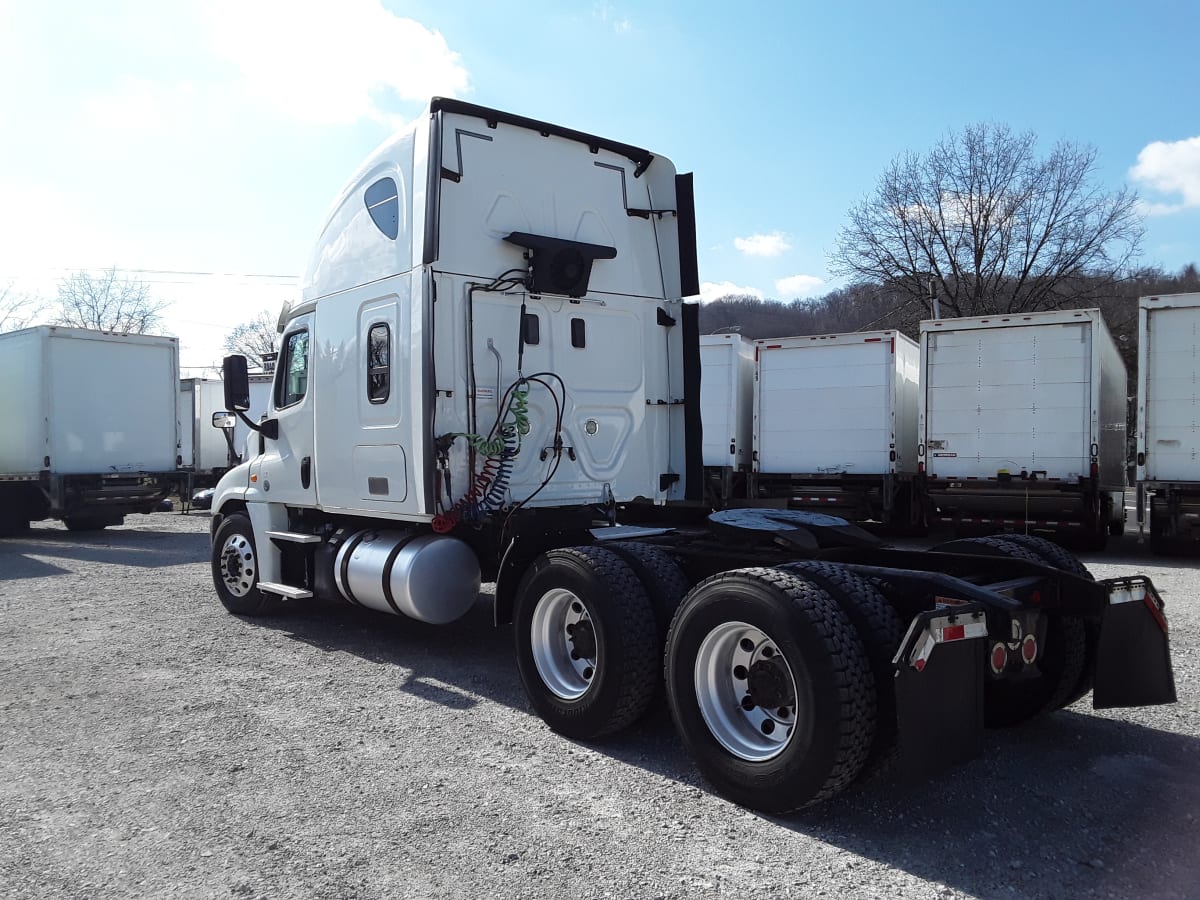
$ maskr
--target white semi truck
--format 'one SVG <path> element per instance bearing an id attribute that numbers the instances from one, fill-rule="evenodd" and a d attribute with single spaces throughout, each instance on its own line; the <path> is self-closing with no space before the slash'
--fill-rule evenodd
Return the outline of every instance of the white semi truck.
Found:
<path id="1" fill-rule="evenodd" d="M 928 320 L 921 323 L 921 394 L 918 450 L 936 522 L 962 529 L 1044 534 L 1091 549 L 1103 549 L 1108 536 L 1123 533 L 1126 472 L 1126 425 L 1128 381 L 1124 363 L 1098 309 L 1087 309 Z"/>
<path id="2" fill-rule="evenodd" d="M 1195 551 L 1200 545 L 1200 293 L 1141 297 L 1139 303 L 1138 385 L 1137 390 L 1137 518 L 1142 529 L 1148 516 L 1152 549 L 1159 553 Z"/>
<path id="3" fill-rule="evenodd" d="M 333 206 L 308 264 L 301 301 L 283 317 L 281 349 L 268 417 L 257 424 L 264 450 L 222 477 L 212 503 L 212 570 L 217 596 L 236 615 L 261 615 L 314 595 L 431 623 L 452 623 L 480 601 L 480 582 L 495 582 L 494 619 L 513 625 L 519 673 L 531 705 L 553 730 L 591 740 L 620 730 L 648 711 L 665 670 L 667 703 L 684 743 L 711 784 L 738 803 L 780 812 L 830 797 L 894 754 L 917 768 L 939 767 L 979 752 L 983 722 L 1012 724 L 1069 703 L 1092 688 L 1096 707 L 1172 702 L 1175 696 L 1162 602 L 1147 577 L 1094 582 L 1071 556 L 1041 540 L 957 542 L 931 553 L 891 549 L 842 519 L 791 510 L 740 509 L 713 513 L 701 503 L 700 349 L 695 306 L 680 299 L 698 292 L 691 180 L 664 158 L 635 146 L 455 100 L 435 99 L 412 126 L 381 146 L 354 175 Z M 226 404 L 240 414 L 250 406 L 244 357 L 225 360 Z"/>
<path id="4" fill-rule="evenodd" d="M 176 483 L 179 458 L 177 415 L 178 349 L 177 338 L 113 333 L 56 326 L 39 326 L 0 335 L 0 534 L 23 532 L 32 521 L 58 517 L 72 530 L 91 530 L 122 523 L 125 514 L 153 511 Z"/>

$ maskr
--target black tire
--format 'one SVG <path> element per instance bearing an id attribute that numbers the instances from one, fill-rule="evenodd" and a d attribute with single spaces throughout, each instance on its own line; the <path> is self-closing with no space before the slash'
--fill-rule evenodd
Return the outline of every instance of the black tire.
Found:
<path id="1" fill-rule="evenodd" d="M 211 567 L 215 589 L 221 602 L 229 612 L 241 616 L 262 616 L 278 611 L 282 605 L 281 597 L 258 590 L 259 572 L 253 530 L 248 516 L 242 513 L 233 513 L 224 519 L 213 538 L 211 554 Z"/>
<path id="2" fill-rule="evenodd" d="M 554 731 L 572 738 L 590 740 L 617 732 L 638 719 L 647 709 L 657 687 L 661 643 L 648 595 L 633 568 L 619 554 L 599 546 L 554 549 L 537 557 L 525 573 L 516 591 L 514 616 L 517 662 L 522 684 L 536 712 Z"/>
<path id="3" fill-rule="evenodd" d="M 665 551 L 655 546 L 633 542 L 614 542 L 601 545 L 623 558 L 634 570 L 645 589 L 653 611 L 660 636 L 665 637 L 675 613 L 691 586 L 677 562 Z"/>
<path id="4" fill-rule="evenodd" d="M 999 538 L 1009 543 L 1017 544 L 1031 551 L 1047 564 L 1066 572 L 1095 581 L 1094 577 L 1082 562 L 1072 553 L 1054 542 L 1034 535 L 1018 534 L 1004 534 Z"/>
<path id="5" fill-rule="evenodd" d="M 866 778 L 887 767 L 895 759 L 897 748 L 897 715 L 894 658 L 904 634 L 904 626 L 898 614 L 876 584 L 837 564 L 818 561 L 801 561 L 778 567 L 783 570 L 798 574 L 816 583 L 834 598 L 853 623 L 866 652 L 874 683 L 877 713 L 875 737 L 860 777 Z"/>
<path id="6" fill-rule="evenodd" d="M 1075 616 L 1048 615 L 1046 631 L 1037 663 L 1041 672 L 1040 677 L 1021 681 L 989 678 L 985 684 L 985 723 L 990 727 L 1011 727 L 1061 708 L 1080 688 L 1087 676 L 1088 666 L 1088 639 L 1083 620 Z M 967 552 L 969 545 L 978 545 L 982 554 L 1009 556 L 1049 565 L 1056 564 L 1033 548 L 1045 549 L 1044 544 L 1066 553 L 1043 539 L 1012 535 L 1002 536 L 964 539 L 944 548 L 953 552 Z M 1023 538 L 1015 542 L 1012 537 Z"/>
<path id="7" fill-rule="evenodd" d="M 668 696 L 674 721 L 684 743 L 703 775 L 720 793 L 740 804 L 773 814 L 788 812 L 832 797 L 857 778 L 871 749 L 875 730 L 875 690 L 866 653 L 849 617 L 826 591 L 800 575 L 772 568 L 748 568 L 717 574 L 694 588 L 677 612 L 666 641 L 665 664 Z"/>
<path id="8" fill-rule="evenodd" d="M 1060 570 L 1094 581 L 1094 577 L 1083 563 L 1073 554 L 1058 545 L 1037 536 L 1020 534 L 1007 534 L 1003 538 L 1012 543 L 1017 543 L 1035 552 L 1048 564 Z M 1059 708 L 1070 706 L 1085 696 L 1092 690 L 1099 637 L 1099 625 L 1087 620 L 1081 620 L 1084 628 L 1085 648 L 1084 666 L 1078 683 L 1065 696 Z"/>
<path id="9" fill-rule="evenodd" d="M 1125 534 L 1126 526 L 1124 512 L 1122 510 L 1122 516 L 1119 520 L 1115 519 L 1110 520 L 1108 526 L 1108 533 L 1110 537 L 1119 538 Z"/>

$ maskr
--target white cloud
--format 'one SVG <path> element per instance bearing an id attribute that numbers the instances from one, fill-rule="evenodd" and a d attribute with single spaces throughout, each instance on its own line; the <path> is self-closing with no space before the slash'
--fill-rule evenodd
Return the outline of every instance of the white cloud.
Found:
<path id="1" fill-rule="evenodd" d="M 715 283 L 711 282 L 701 282 L 699 295 L 701 303 L 707 303 L 726 296 L 750 296 L 761 300 L 764 296 L 762 291 L 754 287 L 740 286 L 728 281 Z"/>
<path id="2" fill-rule="evenodd" d="M 756 234 L 745 237 L 734 238 L 734 247 L 744 254 L 750 256 L 772 257 L 777 256 L 792 248 L 788 240 L 788 236 L 778 231 L 767 234 Z"/>
<path id="3" fill-rule="evenodd" d="M 1155 141 L 1143 148 L 1139 154 L 1137 163 L 1130 169 L 1130 176 L 1150 189 L 1163 194 L 1176 194 L 1180 196 L 1179 201 L 1174 203 L 1154 202 L 1142 203 L 1142 212 L 1148 215 L 1160 215 L 1200 206 L 1200 135 L 1174 142 Z"/>
<path id="4" fill-rule="evenodd" d="M 775 283 L 776 290 L 781 299 L 786 299 L 806 297 L 815 294 L 825 285 L 825 281 L 819 277 L 802 274 L 798 274 L 778 279 Z"/>
<path id="5" fill-rule="evenodd" d="M 207 5 L 215 50 L 238 68 L 249 91 L 301 121 L 323 124 L 350 124 L 363 118 L 398 124 L 388 106 L 396 101 L 427 101 L 432 95 L 458 96 L 470 90 L 469 75 L 440 32 L 391 13 L 377 0 L 344 0 L 336 4 L 310 0 L 261 0 L 251 3 L 223 0 Z"/>
<path id="6" fill-rule="evenodd" d="M 632 29 L 631 20 L 627 17 L 618 15 L 613 6 L 607 3 L 599 3 L 594 7 L 593 16 L 611 27 L 616 34 L 628 34 Z"/>

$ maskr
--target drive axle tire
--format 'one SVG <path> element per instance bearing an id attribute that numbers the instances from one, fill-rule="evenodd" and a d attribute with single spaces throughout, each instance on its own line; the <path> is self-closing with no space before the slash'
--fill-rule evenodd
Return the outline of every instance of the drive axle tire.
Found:
<path id="1" fill-rule="evenodd" d="M 875 687 L 877 712 L 875 737 L 861 776 L 865 778 L 886 767 L 894 760 L 897 748 L 897 715 L 894 658 L 904 634 L 904 626 L 898 614 L 877 586 L 867 579 L 840 565 L 818 561 L 802 561 L 778 567 L 815 582 L 835 599 L 854 625 L 863 644 L 871 670 Z"/>
<path id="2" fill-rule="evenodd" d="M 698 585 L 679 608 L 667 639 L 665 661 L 668 697 L 676 726 L 688 751 L 707 780 L 734 802 L 775 815 L 825 800 L 847 787 L 863 768 L 874 739 L 876 707 L 874 685 L 866 653 L 849 617 L 827 592 L 808 579 L 776 568 L 748 568 L 717 574 Z"/>
<path id="3" fill-rule="evenodd" d="M 676 610 L 688 592 L 690 585 L 677 562 L 665 551 L 652 545 L 623 541 L 602 545 L 620 556 L 632 567 L 645 589 L 653 611 L 660 636 L 665 637 Z"/>
<path id="4" fill-rule="evenodd" d="M 1046 563 L 1062 571 L 1094 581 L 1094 577 L 1082 562 L 1067 550 L 1052 542 L 1033 535 L 1011 534 L 1005 536 L 1005 540 L 1021 545 L 1041 556 Z M 1081 699 L 1092 690 L 1099 637 L 1099 624 L 1086 620 L 1081 620 L 1084 628 L 1085 648 L 1084 666 L 1079 681 L 1063 698 L 1059 708 L 1070 706 Z"/>
<path id="5" fill-rule="evenodd" d="M 1019 681 L 989 677 L 985 683 L 985 723 L 990 727 L 1011 727 L 1058 709 L 1082 695 L 1076 693 L 1084 683 L 1088 673 L 1088 636 L 1082 619 L 1076 616 L 1048 615 L 1043 645 L 1036 662 L 1041 672 L 1039 677 Z M 968 552 L 971 545 L 978 546 L 980 555 L 997 555 L 1037 562 L 1077 574 L 1087 574 L 1085 568 L 1067 552 L 1041 539 L 1012 535 L 966 539 L 944 548 L 952 552 Z M 1057 564 L 1044 554 L 1051 554 L 1061 561 L 1063 553 L 1074 561 L 1069 569 Z M 1054 550 L 1046 549 L 1048 543 Z"/>
<path id="6" fill-rule="evenodd" d="M 619 554 L 599 546 L 554 549 L 536 558 L 516 589 L 514 621 L 518 669 L 526 694 L 537 713 L 554 731 L 572 738 L 590 740 L 613 733 L 631 724 L 647 710 L 657 686 L 661 641 L 647 593 L 633 568 Z"/>
<path id="7" fill-rule="evenodd" d="M 235 513 L 226 517 L 219 527 L 213 539 L 211 565 L 215 589 L 221 602 L 229 612 L 242 616 L 259 616 L 277 612 L 283 603 L 277 596 L 258 591 L 259 569 L 252 527 L 248 515 Z"/>

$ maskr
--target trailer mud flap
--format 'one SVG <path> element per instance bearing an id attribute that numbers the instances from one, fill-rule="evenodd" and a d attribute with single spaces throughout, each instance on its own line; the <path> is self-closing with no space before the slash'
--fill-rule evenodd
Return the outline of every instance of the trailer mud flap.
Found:
<path id="1" fill-rule="evenodd" d="M 901 773 L 910 777 L 926 777 L 947 767 L 977 757 L 982 750 L 984 669 L 986 626 L 983 611 L 972 604 L 949 616 L 943 608 L 925 613 L 912 622 L 896 656 L 897 673 L 895 681 Z"/>
<path id="2" fill-rule="evenodd" d="M 1093 708 L 1100 709 L 1166 704 L 1177 700 L 1170 655 L 1168 629 L 1161 599 L 1149 578 L 1142 576 L 1111 579 L 1100 582 L 1108 591 L 1108 604 L 1103 614 L 1097 650 L 1093 695 Z"/>

